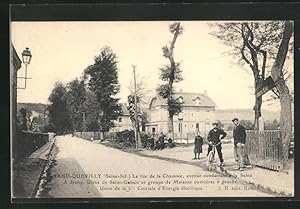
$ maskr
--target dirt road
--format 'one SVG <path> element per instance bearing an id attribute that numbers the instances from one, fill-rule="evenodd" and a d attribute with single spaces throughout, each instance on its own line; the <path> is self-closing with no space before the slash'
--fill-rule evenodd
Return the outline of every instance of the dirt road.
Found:
<path id="1" fill-rule="evenodd" d="M 243 197 L 265 197 L 270 195 L 256 190 L 250 186 L 239 183 L 233 178 L 225 177 L 215 173 L 207 171 L 198 166 L 189 165 L 144 157 L 131 153 L 127 153 L 122 151 L 89 141 L 67 135 L 57 137 L 56 144 L 58 151 L 55 164 L 50 170 L 50 181 L 46 184 L 47 190 L 47 195 L 54 197 L 230 197 L 234 196 Z"/>

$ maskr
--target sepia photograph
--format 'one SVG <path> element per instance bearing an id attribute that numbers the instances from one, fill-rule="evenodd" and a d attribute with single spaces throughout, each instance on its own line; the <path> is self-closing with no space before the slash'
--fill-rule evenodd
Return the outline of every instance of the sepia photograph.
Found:
<path id="1" fill-rule="evenodd" d="M 166 198 L 189 197 L 205 198 L 226 197 L 294 197 L 294 43 L 294 22 L 290 20 L 214 20 L 180 20 L 172 21 L 10 21 L 10 68 L 11 198 Z"/>

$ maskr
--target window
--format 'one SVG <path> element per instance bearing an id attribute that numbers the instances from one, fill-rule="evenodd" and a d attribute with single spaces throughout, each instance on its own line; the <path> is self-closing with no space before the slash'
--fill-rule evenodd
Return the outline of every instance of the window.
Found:
<path id="1" fill-rule="evenodd" d="M 119 121 L 120 122 L 122 122 L 122 118 L 120 116 Z"/>
<path id="2" fill-rule="evenodd" d="M 181 95 L 178 99 L 179 102 L 182 103 L 183 103 L 183 97 Z"/>
<path id="3" fill-rule="evenodd" d="M 194 100 L 196 105 L 200 105 L 200 98 L 198 97 Z"/>
<path id="4" fill-rule="evenodd" d="M 181 132 L 181 124 L 179 122 L 178 127 L 178 131 Z"/>
<path id="5" fill-rule="evenodd" d="M 196 123 L 196 128 L 199 128 L 199 123 Z"/>

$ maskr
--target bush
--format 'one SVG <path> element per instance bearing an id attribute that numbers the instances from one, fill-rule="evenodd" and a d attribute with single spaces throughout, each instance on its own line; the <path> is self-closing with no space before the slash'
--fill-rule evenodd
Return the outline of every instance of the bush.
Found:
<path id="1" fill-rule="evenodd" d="M 133 130 L 123 130 L 125 131 L 117 132 L 117 141 L 118 143 L 122 143 L 126 146 L 134 145 L 135 143 L 135 138 L 134 134 L 135 135 Z"/>
<path id="2" fill-rule="evenodd" d="M 151 135 L 149 133 L 145 132 L 140 132 L 142 147 L 145 148 L 147 146 L 148 142 L 151 137 Z"/>
<path id="3" fill-rule="evenodd" d="M 240 124 L 245 127 L 246 130 L 253 130 L 254 129 L 254 125 L 252 121 L 248 120 L 242 120 L 241 119 Z"/>

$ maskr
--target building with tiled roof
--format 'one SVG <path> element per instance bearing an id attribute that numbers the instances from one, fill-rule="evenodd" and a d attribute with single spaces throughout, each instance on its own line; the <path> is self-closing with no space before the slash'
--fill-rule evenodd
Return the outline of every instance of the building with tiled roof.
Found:
<path id="1" fill-rule="evenodd" d="M 196 128 L 198 128 L 204 137 L 211 128 L 211 124 L 215 119 L 215 107 L 216 105 L 212 99 L 205 93 L 192 93 L 179 91 L 174 94 L 174 98 L 179 100 L 182 104 L 182 121 L 179 121 L 177 114 L 173 117 L 174 125 L 174 130 L 175 138 L 181 138 L 181 134 L 183 138 L 189 137 L 187 136 L 195 133 Z M 149 132 L 153 132 L 158 133 L 162 132 L 167 134 L 168 130 L 168 122 L 167 99 L 157 96 L 153 98 L 152 97 L 149 107 L 150 112 L 148 120 L 149 122 L 146 129 Z"/>

